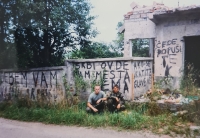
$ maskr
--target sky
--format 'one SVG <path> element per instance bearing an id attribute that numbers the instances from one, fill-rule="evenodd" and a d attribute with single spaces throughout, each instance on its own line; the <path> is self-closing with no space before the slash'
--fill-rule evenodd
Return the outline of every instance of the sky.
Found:
<path id="1" fill-rule="evenodd" d="M 123 21 L 124 18 L 123 15 L 132 10 L 130 6 L 131 3 L 134 2 L 141 6 L 146 5 L 146 6 L 150 6 L 153 5 L 153 1 L 160 3 L 163 2 L 166 6 L 171 7 L 178 7 L 178 1 L 179 3 L 179 7 L 185 6 L 196 5 L 200 5 L 200 0 L 89 0 L 93 6 L 94 7 L 91 11 L 91 15 L 94 15 L 98 17 L 94 20 L 94 28 L 98 30 L 99 33 L 93 41 L 109 43 L 116 39 L 117 35 L 117 24 L 119 21 Z"/>

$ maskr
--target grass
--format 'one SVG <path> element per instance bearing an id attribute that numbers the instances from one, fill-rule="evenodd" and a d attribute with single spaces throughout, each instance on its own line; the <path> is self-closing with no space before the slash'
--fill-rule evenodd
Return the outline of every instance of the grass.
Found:
<path id="1" fill-rule="evenodd" d="M 149 114 L 148 110 L 142 112 L 138 112 L 137 110 L 132 109 L 117 113 L 113 113 L 105 112 L 101 114 L 90 114 L 86 113 L 85 108 L 85 104 L 83 103 L 69 107 L 61 108 L 57 107 L 59 105 L 51 106 L 43 106 L 43 107 L 35 105 L 36 106 L 23 106 L 18 104 L 4 103 L 0 103 L 0 117 L 17 120 L 33 122 L 42 122 L 48 124 L 72 125 L 84 126 L 97 127 L 112 127 L 121 129 L 138 130 L 150 130 L 156 133 L 160 133 L 169 134 L 170 132 L 174 132 L 180 134 L 189 134 L 188 129 L 189 131 L 189 126 L 187 125 L 187 121 L 180 117 L 174 116 L 167 112 L 156 115 Z M 177 126 L 174 124 L 179 124 Z"/>
<path id="2" fill-rule="evenodd" d="M 29 99 L 18 97 L 15 103 L 10 102 L 6 102 L 0 103 L 0 117 L 17 120 L 33 122 L 41 122 L 49 124 L 74 125 L 82 126 L 99 127 L 113 127 L 118 129 L 141 130 L 149 130 L 155 133 L 162 134 L 169 134 L 173 133 L 187 135 L 185 136 L 190 136 L 190 129 L 189 129 L 191 122 L 193 123 L 200 124 L 200 100 L 195 101 L 193 105 L 189 105 L 185 107 L 188 112 L 189 113 L 185 115 L 175 116 L 167 110 L 161 110 L 156 103 L 154 99 L 159 97 L 158 93 L 153 93 L 150 98 L 154 102 L 139 104 L 126 104 L 127 110 L 122 112 L 117 113 L 113 113 L 105 112 L 101 114 L 89 114 L 85 112 L 86 103 L 80 103 L 78 97 L 74 98 L 73 96 L 69 94 L 70 88 L 67 84 L 66 80 L 64 80 L 66 94 L 66 99 L 56 104 L 56 105 L 41 99 L 36 100 L 39 102 L 34 102 Z M 190 66 L 188 66 L 188 74 L 184 74 L 181 81 L 181 87 L 180 91 L 184 96 L 191 95 L 200 96 L 200 92 L 195 84 L 196 79 L 195 78 L 196 71 Z M 78 88 L 79 87 L 85 86 L 86 83 L 81 79 L 76 79 L 79 80 L 76 84 Z M 160 83 L 158 88 L 162 86 Z M 165 84 L 171 84 L 166 82 L 165 82 Z"/>

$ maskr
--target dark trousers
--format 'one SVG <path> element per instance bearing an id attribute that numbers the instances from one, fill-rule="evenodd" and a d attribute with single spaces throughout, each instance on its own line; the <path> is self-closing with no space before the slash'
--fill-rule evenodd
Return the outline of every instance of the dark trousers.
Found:
<path id="1" fill-rule="evenodd" d="M 105 102 L 100 102 L 99 104 L 93 105 L 92 106 L 98 110 L 98 113 L 103 112 L 105 106 Z M 94 113 L 94 112 L 91 108 L 87 107 L 86 110 L 88 113 Z"/>
<path id="2" fill-rule="evenodd" d="M 120 104 L 120 110 L 119 108 L 120 111 L 125 110 L 125 106 L 123 104 L 119 103 L 114 99 L 112 98 L 108 98 L 107 103 L 107 107 L 110 112 L 113 112 L 117 110 L 117 105 Z"/>

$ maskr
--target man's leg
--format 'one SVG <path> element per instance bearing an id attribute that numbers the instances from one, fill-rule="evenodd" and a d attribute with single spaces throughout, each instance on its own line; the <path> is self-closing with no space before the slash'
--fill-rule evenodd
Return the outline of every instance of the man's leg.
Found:
<path id="1" fill-rule="evenodd" d="M 105 106 L 105 102 L 101 101 L 103 102 L 100 102 L 97 106 L 96 104 L 95 109 L 96 107 L 99 113 L 102 112 L 103 112 Z"/>
<path id="2" fill-rule="evenodd" d="M 93 112 L 91 108 L 87 107 L 86 110 L 87 113 L 89 113 Z"/>
<path id="3" fill-rule="evenodd" d="M 112 112 L 114 111 L 116 107 L 115 106 L 113 100 L 114 99 L 108 99 L 107 102 L 107 106 L 109 111 Z"/>
<path id="4" fill-rule="evenodd" d="M 122 106 L 120 103 L 120 107 L 119 111 L 123 111 L 127 108 L 124 107 L 126 106 L 122 104 Z"/>

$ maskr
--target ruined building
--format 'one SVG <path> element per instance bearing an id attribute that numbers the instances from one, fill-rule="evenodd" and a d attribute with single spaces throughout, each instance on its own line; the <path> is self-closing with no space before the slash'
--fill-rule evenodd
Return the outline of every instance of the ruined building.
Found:
<path id="1" fill-rule="evenodd" d="M 174 8 L 170 8 L 161 3 L 156 3 L 154 2 L 152 6 L 140 6 L 133 2 L 130 6 L 131 6 L 132 10 L 124 15 L 124 25 L 120 29 L 120 33 L 124 33 L 124 57 L 132 57 L 132 52 L 133 54 L 131 40 L 138 39 L 149 39 L 149 56 L 154 58 L 154 80 L 160 80 L 161 78 L 171 76 L 173 82 L 174 88 L 178 88 L 180 84 L 180 78 L 184 69 L 186 68 L 187 63 L 193 63 L 196 69 L 200 69 L 200 53 L 199 55 L 200 47 L 200 6 L 191 5 L 191 6 Z M 200 84 L 200 80 L 197 80 L 199 84 Z"/>

